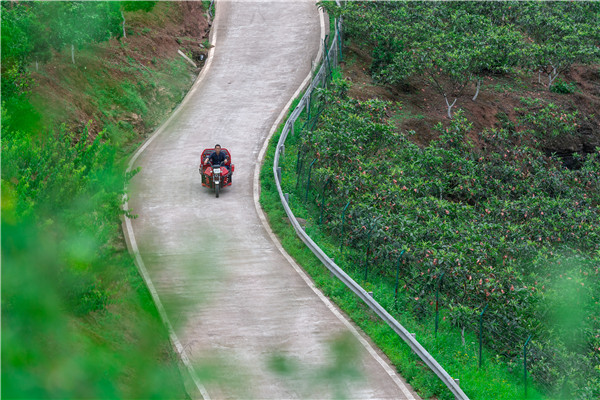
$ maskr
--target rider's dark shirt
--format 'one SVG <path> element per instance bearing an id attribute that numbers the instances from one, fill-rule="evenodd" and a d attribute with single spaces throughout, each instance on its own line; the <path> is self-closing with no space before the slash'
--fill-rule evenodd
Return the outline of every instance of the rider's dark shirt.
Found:
<path id="1" fill-rule="evenodd" d="M 215 150 L 210 156 L 209 159 L 211 163 L 211 164 L 216 165 L 214 164 L 219 164 L 223 162 L 224 162 L 227 157 L 225 153 L 222 150 L 218 155 Z"/>

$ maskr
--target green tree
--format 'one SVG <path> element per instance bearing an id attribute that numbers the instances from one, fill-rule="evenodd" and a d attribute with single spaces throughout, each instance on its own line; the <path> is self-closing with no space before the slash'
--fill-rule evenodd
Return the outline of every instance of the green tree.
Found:
<path id="1" fill-rule="evenodd" d="M 549 4 L 534 2 L 526 2 L 518 5 L 518 11 L 515 19 L 517 24 L 533 41 L 529 47 L 525 65 L 531 69 L 538 72 L 538 79 L 541 84 L 541 74 L 545 74 L 548 78 L 547 87 L 551 87 L 557 77 L 576 63 L 588 64 L 600 61 L 600 35 L 597 22 L 600 18 L 600 3 L 594 2 L 553 2 Z"/>
<path id="2" fill-rule="evenodd" d="M 78 1 L 74 2 L 44 2 L 36 3 L 36 14 L 42 24 L 47 27 L 49 43 L 57 52 L 70 45 L 71 49 L 72 62 L 74 63 L 74 51 L 76 47 L 80 48 L 87 43 L 104 41 L 119 34 L 120 6 L 117 2 L 93 2 Z"/>

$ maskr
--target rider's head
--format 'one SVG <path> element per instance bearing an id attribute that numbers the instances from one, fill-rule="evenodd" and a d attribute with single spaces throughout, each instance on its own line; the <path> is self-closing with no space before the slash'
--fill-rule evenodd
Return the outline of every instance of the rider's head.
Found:
<path id="1" fill-rule="evenodd" d="M 215 151 L 218 155 L 220 153 L 221 147 L 219 144 L 216 144 L 215 147 Z"/>

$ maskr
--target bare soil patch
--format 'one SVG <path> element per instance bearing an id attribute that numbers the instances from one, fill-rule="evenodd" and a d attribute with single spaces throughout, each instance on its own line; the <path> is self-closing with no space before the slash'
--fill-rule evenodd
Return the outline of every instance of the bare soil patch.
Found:
<path id="1" fill-rule="evenodd" d="M 487 128 L 502 127 L 501 117 L 505 114 L 510 122 L 517 123 L 515 108 L 522 107 L 521 98 L 526 97 L 538 98 L 552 102 L 569 112 L 576 110 L 583 116 L 576 134 L 547 140 L 543 144 L 544 149 L 548 154 L 555 153 L 568 159 L 575 153 L 590 153 L 600 146 L 600 65 L 576 65 L 559 78 L 566 82 L 576 84 L 577 90 L 571 94 L 562 94 L 550 92 L 546 86 L 544 79 L 539 84 L 537 74 L 523 72 L 515 75 L 500 75 L 488 78 L 482 83 L 480 92 L 476 101 L 471 100 L 477 90 L 474 83 L 458 97 L 454 110 L 463 109 L 469 121 L 473 124 L 472 141 L 478 147 L 477 133 Z M 399 130 L 416 132 L 410 138 L 420 146 L 425 146 L 438 137 L 433 127 L 440 122 L 446 127 L 449 123 L 446 106 L 443 98 L 425 77 L 415 78 L 401 86 L 380 85 L 374 82 L 370 74 L 370 68 L 372 59 L 368 51 L 355 44 L 351 44 L 346 48 L 345 59 L 342 68 L 344 76 L 353 83 L 348 95 L 361 100 L 376 98 L 400 103 L 391 117 Z"/>

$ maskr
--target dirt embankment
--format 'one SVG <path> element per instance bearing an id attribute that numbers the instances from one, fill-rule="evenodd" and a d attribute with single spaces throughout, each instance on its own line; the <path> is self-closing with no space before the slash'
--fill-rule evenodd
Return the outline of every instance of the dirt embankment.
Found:
<path id="1" fill-rule="evenodd" d="M 564 158 L 568 166 L 573 153 L 593 153 L 600 143 L 600 65 L 585 66 L 577 65 L 558 77 L 568 84 L 575 84 L 576 88 L 574 93 L 566 94 L 553 93 L 548 90 L 543 76 L 540 84 L 537 74 L 523 72 L 515 76 L 500 75 L 489 78 L 482 83 L 480 92 L 476 101 L 471 100 L 477 90 L 474 83 L 458 97 L 454 110 L 463 109 L 469 121 L 473 123 L 472 140 L 478 146 L 477 133 L 487 128 L 502 127 L 507 123 L 516 124 L 517 114 L 514 108 L 523 107 L 521 97 L 539 98 L 553 103 L 566 112 L 579 111 L 581 117 L 577 131 L 574 135 L 566 135 L 545 141 L 543 147 L 548 154 L 555 153 Z M 354 83 L 349 94 L 358 99 L 378 98 L 401 103 L 402 110 L 391 116 L 400 130 L 415 130 L 411 139 L 421 146 L 425 146 L 438 136 L 433 127 L 440 121 L 445 125 L 449 123 L 446 106 L 443 98 L 427 80 L 424 76 L 412 80 L 402 87 L 377 85 L 370 76 L 371 57 L 369 51 L 353 44 L 347 50 L 345 57 L 344 75 Z"/>
<path id="2" fill-rule="evenodd" d="M 43 129 L 52 129 L 63 122 L 71 129 L 80 131 L 86 124 L 93 138 L 103 129 L 108 137 L 124 144 L 137 142 L 155 128 L 179 102 L 192 84 L 204 63 L 210 46 L 208 42 L 210 22 L 201 2 L 189 1 L 185 2 L 157 2 L 152 11 L 124 12 L 126 36 L 75 50 L 75 64 L 71 62 L 70 49 L 54 55 L 50 62 L 32 68 L 34 84 L 32 92 L 32 102 L 40 112 Z M 178 53 L 179 49 L 197 63 L 196 68 L 187 63 Z"/>

